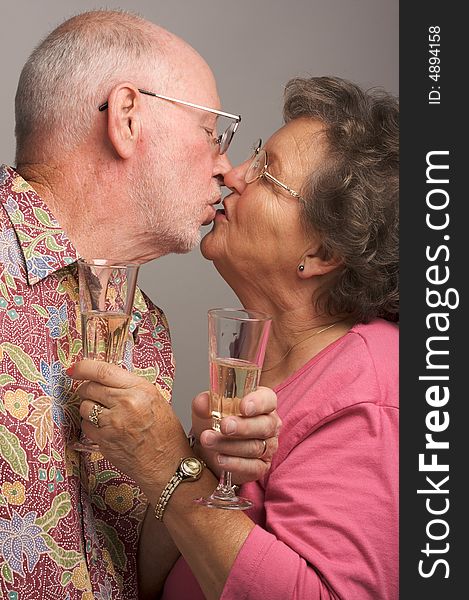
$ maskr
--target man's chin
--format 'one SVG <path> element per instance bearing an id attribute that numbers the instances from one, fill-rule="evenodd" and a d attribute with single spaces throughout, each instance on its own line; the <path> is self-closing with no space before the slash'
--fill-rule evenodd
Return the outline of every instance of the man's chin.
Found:
<path id="1" fill-rule="evenodd" d="M 199 231 L 198 231 L 191 236 L 184 237 L 179 239 L 177 244 L 171 251 L 171 253 L 178 254 L 186 254 L 190 252 L 199 245 L 201 239 L 201 235 Z"/>

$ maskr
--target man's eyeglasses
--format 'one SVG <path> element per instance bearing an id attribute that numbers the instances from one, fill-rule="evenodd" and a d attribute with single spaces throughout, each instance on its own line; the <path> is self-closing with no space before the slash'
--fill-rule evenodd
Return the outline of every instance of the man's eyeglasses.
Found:
<path id="1" fill-rule="evenodd" d="M 262 140 L 259 138 L 255 149 L 253 159 L 248 168 L 245 175 L 245 182 L 249 184 L 263 177 L 266 178 L 286 191 L 292 196 L 299 199 L 302 198 L 300 194 L 285 184 L 278 180 L 267 171 L 268 165 L 268 155 L 265 149 L 261 149 L 262 144 Z"/>
<path id="2" fill-rule="evenodd" d="M 213 140 L 219 145 L 219 152 L 221 155 L 225 153 L 229 146 L 241 120 L 241 115 L 236 115 L 203 106 L 160 94 L 158 94 L 142 89 L 137 89 L 140 93 L 158 98 L 208 112 L 232 119 L 234 122 L 229 125 L 223 133 Z M 108 102 L 106 101 L 97 108 L 102 112 L 108 108 Z"/>

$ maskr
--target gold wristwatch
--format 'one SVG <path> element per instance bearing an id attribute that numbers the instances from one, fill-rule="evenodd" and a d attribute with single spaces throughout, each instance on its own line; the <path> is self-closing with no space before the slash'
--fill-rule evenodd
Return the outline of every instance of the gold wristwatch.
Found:
<path id="1" fill-rule="evenodd" d="M 179 484 L 186 481 L 195 481 L 199 479 L 206 464 L 202 461 L 195 457 L 185 457 L 187 458 L 182 458 L 175 473 L 164 488 L 155 507 L 154 514 L 157 520 L 163 520 L 163 514 L 171 496 Z"/>

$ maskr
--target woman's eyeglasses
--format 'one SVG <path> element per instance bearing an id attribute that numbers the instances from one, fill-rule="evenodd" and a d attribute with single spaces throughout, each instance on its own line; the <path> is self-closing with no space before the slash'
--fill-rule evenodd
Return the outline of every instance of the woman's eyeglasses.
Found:
<path id="1" fill-rule="evenodd" d="M 268 155 L 266 150 L 261 148 L 262 144 L 262 140 L 260 138 L 256 144 L 253 158 L 245 174 L 245 182 L 249 184 L 263 177 L 264 177 L 280 187 L 294 197 L 300 199 L 301 195 L 287 185 L 281 182 L 268 172 Z"/>

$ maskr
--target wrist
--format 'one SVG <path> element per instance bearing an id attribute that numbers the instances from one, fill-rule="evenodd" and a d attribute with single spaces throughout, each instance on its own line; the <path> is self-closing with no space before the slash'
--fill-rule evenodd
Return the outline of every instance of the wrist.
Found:
<path id="1" fill-rule="evenodd" d="M 156 456 L 147 459 L 151 464 L 148 468 L 139 470 L 133 474 L 133 478 L 142 490 L 148 501 L 153 507 L 156 505 L 165 487 L 176 471 L 182 458 L 196 456 L 190 448 L 185 436 L 184 440 L 180 440 L 181 443 L 172 444 L 164 450 L 158 450 Z"/>
<path id="2" fill-rule="evenodd" d="M 164 487 L 155 505 L 154 512 L 155 519 L 162 520 L 166 509 L 178 487 L 182 484 L 193 483 L 200 479 L 202 473 L 206 466 L 204 462 L 193 456 L 188 456 L 181 459 L 174 473 Z"/>

